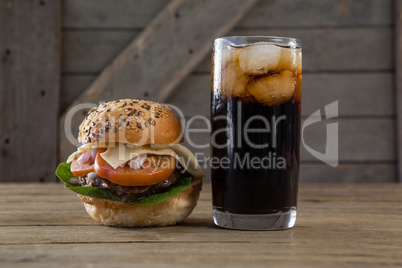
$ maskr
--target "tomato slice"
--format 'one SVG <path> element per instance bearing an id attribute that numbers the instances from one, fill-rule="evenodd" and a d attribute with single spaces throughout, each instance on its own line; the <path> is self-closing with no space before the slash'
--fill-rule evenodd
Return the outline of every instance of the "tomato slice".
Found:
<path id="1" fill-rule="evenodd" d="M 143 164 L 141 169 L 135 170 L 128 165 L 115 169 L 111 166 L 104 160 L 100 154 L 106 150 L 99 150 L 96 156 L 95 165 L 95 171 L 99 176 L 119 185 L 126 186 L 143 186 L 152 185 L 160 182 L 168 178 L 173 172 L 175 168 L 175 158 L 171 156 L 163 156 L 161 160 L 164 162 L 161 164 L 157 164 L 159 156 L 154 156 L 148 157 L 147 161 Z"/>
<path id="2" fill-rule="evenodd" d="M 91 163 L 84 163 L 80 164 L 77 162 L 77 158 L 75 158 L 72 162 L 71 167 L 71 171 L 74 176 L 80 176 L 82 177 L 88 174 L 89 173 L 94 171 L 94 163 L 90 164 Z"/>

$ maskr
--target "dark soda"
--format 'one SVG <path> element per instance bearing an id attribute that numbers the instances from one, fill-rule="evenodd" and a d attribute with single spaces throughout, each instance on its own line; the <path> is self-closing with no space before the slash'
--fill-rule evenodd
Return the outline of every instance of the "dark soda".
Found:
<path id="1" fill-rule="evenodd" d="M 213 55 L 211 98 L 211 122 L 212 126 L 211 147 L 211 153 L 212 159 L 219 159 L 219 164 L 211 165 L 211 173 L 213 196 L 213 206 L 215 210 L 237 214 L 271 214 L 296 209 L 299 172 L 299 163 L 301 100 L 301 52 L 300 47 L 288 47 L 284 45 L 273 45 L 269 43 L 260 43 L 248 46 L 232 44 L 228 45 L 223 41 L 218 52 L 216 43 Z M 274 63 L 265 63 L 273 58 Z M 264 56 L 270 57 L 264 61 Z"/>

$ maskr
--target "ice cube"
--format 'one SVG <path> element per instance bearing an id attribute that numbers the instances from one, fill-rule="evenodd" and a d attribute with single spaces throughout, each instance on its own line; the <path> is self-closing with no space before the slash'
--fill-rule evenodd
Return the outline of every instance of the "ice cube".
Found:
<path id="1" fill-rule="evenodd" d="M 269 106 L 273 106 L 282 104 L 289 100 L 294 94 L 295 90 L 295 78 L 293 73 L 289 70 L 285 70 L 280 73 L 267 76 L 257 79 L 253 81 L 249 84 L 247 88 L 249 92 L 254 98 L 258 102 Z"/>
<path id="2" fill-rule="evenodd" d="M 276 69 L 278 71 L 286 70 L 286 69 L 301 73 L 301 70 L 299 71 L 301 68 L 301 54 L 300 49 L 288 48 L 281 48 L 281 54 L 280 59 L 278 65 Z"/>
<path id="3" fill-rule="evenodd" d="M 225 96 L 228 97 L 232 96 L 233 97 L 242 96 L 246 95 L 246 86 L 249 80 L 248 76 L 244 73 L 242 71 L 239 66 L 238 62 L 234 62 L 225 67 L 225 68 L 222 72 L 222 89 Z"/>
<path id="4" fill-rule="evenodd" d="M 232 63 L 240 61 L 239 60 L 239 56 L 242 50 L 243 49 L 238 48 L 234 48 L 232 49 L 228 49 L 224 50 L 222 56 L 223 54 L 223 62 L 226 66 Z"/>
<path id="5" fill-rule="evenodd" d="M 266 74 L 270 71 L 275 70 L 277 66 L 280 59 L 281 53 L 281 48 L 277 46 L 265 43 L 259 43 L 246 47 L 241 53 L 239 57 L 239 63 L 240 67 L 246 74 L 253 75 L 261 75 Z"/>

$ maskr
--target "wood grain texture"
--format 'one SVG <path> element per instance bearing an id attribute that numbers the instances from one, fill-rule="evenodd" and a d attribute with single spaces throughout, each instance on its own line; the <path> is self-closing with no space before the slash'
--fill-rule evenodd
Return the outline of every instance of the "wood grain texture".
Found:
<path id="1" fill-rule="evenodd" d="M 338 28 L 286 29 L 235 29 L 226 35 L 271 35 L 295 37 L 301 40 L 303 48 L 303 72 L 332 71 L 389 71 L 394 68 L 393 55 L 393 30 L 389 27 Z M 109 62 L 113 56 L 118 54 L 122 45 L 128 41 L 128 35 L 136 36 L 137 31 L 65 31 L 63 35 L 65 46 L 63 50 L 63 72 L 98 73 L 105 67 L 104 63 Z M 196 68 L 196 72 L 210 73 L 210 54 L 208 54 Z M 188 53 L 188 47 L 182 51 Z"/>
<path id="2" fill-rule="evenodd" d="M 82 103 L 95 103 L 101 100 L 110 100 L 122 98 L 130 98 L 151 99 L 155 101 L 163 101 L 170 93 L 210 51 L 211 43 L 214 37 L 227 33 L 238 21 L 257 1 L 253 0 L 230 2 L 222 1 L 193 1 L 173 0 L 161 11 L 142 33 L 119 54 L 102 72 L 86 91 L 79 96 L 69 107 Z M 62 144 L 60 150 L 62 156 L 73 149 L 74 145 L 69 146 L 63 129 L 66 113 L 60 119 L 60 140 Z M 74 118 L 73 126 L 77 127 L 85 116 L 81 115 Z M 220 13 L 225 8 L 225 14 Z"/>
<path id="3" fill-rule="evenodd" d="M 63 0 L 63 27 L 71 29 L 84 28 L 112 28 L 145 28 L 157 14 L 161 10 L 169 3 L 169 0 L 134 0 L 120 0 L 117 2 L 113 0 L 99 0 L 95 1 L 87 0 Z"/>
<path id="4" fill-rule="evenodd" d="M 397 182 L 395 162 L 374 163 L 361 163 L 357 162 L 341 163 L 336 167 L 332 167 L 326 164 L 319 162 L 320 163 L 302 162 L 300 168 L 300 182 L 307 183 L 368 183 L 366 182 L 375 183 Z"/>
<path id="5" fill-rule="evenodd" d="M 394 41 L 392 27 L 382 27 L 337 28 L 286 29 L 280 29 L 276 28 L 270 29 L 235 29 L 227 35 L 241 35 L 286 36 L 300 39 L 302 44 L 303 62 L 303 72 L 350 71 L 392 71 L 394 67 L 393 45 Z M 211 66 L 210 61 L 210 57 L 205 57 L 195 71 L 200 72 L 209 72 Z"/>
<path id="6" fill-rule="evenodd" d="M 54 171 L 57 159 L 57 124 L 59 89 L 60 61 L 59 57 L 60 45 L 60 1 L 10 1 L 0 0 L 0 7 L 0 98 L 0 143 L 1 150 L 0 171 L 2 175 L 0 181 L 36 181 L 54 181 Z"/>
<path id="7" fill-rule="evenodd" d="M 328 120 L 324 120 L 318 123 L 308 126 L 304 131 L 305 140 L 306 144 L 317 151 L 325 152 L 326 136 L 326 124 L 339 122 L 339 161 L 376 161 L 383 162 L 396 160 L 396 149 L 394 145 L 395 138 L 395 126 L 394 119 L 390 118 L 368 118 L 366 119 L 350 119 Z M 304 146 L 301 144 L 301 156 L 303 160 L 308 160 L 313 161 L 316 159 L 306 151 Z"/>
<path id="8" fill-rule="evenodd" d="M 63 31 L 62 38 L 63 45 L 62 56 L 62 69 L 63 73 L 97 73 L 101 72 L 103 68 L 110 64 L 113 60 L 133 39 L 137 37 L 141 30 L 119 31 L 95 31 L 81 30 L 79 31 Z"/>
<path id="9" fill-rule="evenodd" d="M 78 98 L 81 93 L 85 91 L 85 90 L 93 81 L 96 77 L 96 75 L 86 74 L 65 74 L 61 76 L 60 100 L 60 114 L 64 113 L 71 103 L 77 98 Z"/>
<path id="10" fill-rule="evenodd" d="M 397 147 L 398 169 L 398 180 L 402 183 L 402 0 L 395 0 L 395 26 L 395 53 L 396 63 L 395 78 L 396 86 L 395 84 L 396 96 L 396 111 L 397 115 L 396 122 Z"/>
<path id="11" fill-rule="evenodd" d="M 126 228 L 111 228 L 95 224 L 86 213 L 81 201 L 71 192 L 64 189 L 61 185 L 43 184 L 29 185 L 3 184 L 0 188 L 0 219 L 6 219 L 6 225 L 1 220 L 0 263 L 2 267 L 53 267 L 61 265 L 68 267 L 76 267 L 84 263 L 96 266 L 111 265 L 121 267 L 132 267 L 133 263 L 145 267 L 192 267 L 219 266 L 242 267 L 249 265 L 256 267 L 266 267 L 267 263 L 280 267 L 286 266 L 309 267 L 339 267 L 402 266 L 401 250 L 402 228 L 399 223 L 402 219 L 402 188 L 394 184 L 301 184 L 299 192 L 298 215 L 296 225 L 293 229 L 275 232 L 263 231 L 234 231 L 215 227 L 212 220 L 211 193 L 209 184 L 204 185 L 199 203 L 192 214 L 183 223 L 171 227 L 134 229 Z M 17 204 L 16 199 L 24 200 L 38 209 L 25 208 L 21 205 L 17 211 L 7 210 L 7 205 Z M 63 202 L 46 202 L 44 198 L 45 193 L 51 193 L 49 198 L 60 198 Z M 48 210 L 41 209 L 44 203 Z"/>
<path id="12" fill-rule="evenodd" d="M 342 1 L 336 0 L 323 0 L 319 1 L 311 0 L 265 0 L 260 2 L 253 8 L 246 15 L 238 24 L 242 27 L 307 27 L 320 25 L 321 26 L 357 26 L 364 25 L 368 26 L 389 25 L 393 23 L 390 14 L 392 7 L 392 0 L 346 0 Z M 169 1 L 167 0 L 154 0 L 150 1 L 144 0 L 119 0 L 118 5 L 112 0 L 99 0 L 95 2 L 88 0 L 65 0 L 63 3 L 63 27 L 77 29 L 81 28 L 106 29 L 120 28 L 121 29 L 144 28 L 152 19 Z"/>
<path id="13" fill-rule="evenodd" d="M 335 101 L 339 101 L 339 117 L 363 116 L 365 117 L 376 116 L 395 116 L 395 109 L 393 104 L 394 96 L 394 83 L 392 73 L 320 73 L 316 74 L 308 73 L 303 75 L 302 88 L 302 116 L 308 116 L 319 109 L 323 109 L 327 105 Z M 189 117 L 196 115 L 201 115 L 209 117 L 210 111 L 210 87 L 211 79 L 209 74 L 193 74 L 184 80 L 167 102 L 180 108 L 185 115 Z M 61 91 L 70 91 L 78 87 L 81 81 L 79 77 L 70 76 L 65 78 L 65 84 L 69 86 Z"/>
<path id="14" fill-rule="evenodd" d="M 323 0 L 319 1 L 311 0 L 269 0 L 267 1 L 262 1 L 245 16 L 238 24 L 242 27 L 298 27 L 314 27 L 319 26 L 323 27 L 327 26 L 359 26 L 363 25 L 367 26 L 390 25 L 393 23 L 390 13 L 392 9 L 392 0 L 381 1 L 373 0 Z"/>

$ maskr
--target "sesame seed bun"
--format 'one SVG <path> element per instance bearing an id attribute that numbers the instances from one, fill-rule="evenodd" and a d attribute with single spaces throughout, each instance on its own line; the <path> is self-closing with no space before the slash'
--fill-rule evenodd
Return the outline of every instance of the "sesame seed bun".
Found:
<path id="1" fill-rule="evenodd" d="M 122 99 L 102 104 L 90 110 L 89 114 L 81 124 L 79 128 L 80 132 L 78 138 L 79 142 L 84 143 L 99 142 L 103 143 L 114 142 L 128 143 L 140 146 L 151 144 L 161 145 L 181 143 L 183 139 L 182 130 L 180 121 L 170 108 L 165 105 L 158 103 L 149 101 L 129 99 Z"/>
<path id="2" fill-rule="evenodd" d="M 151 205 L 141 205 L 131 204 L 93 197 L 78 195 L 84 203 L 87 213 L 97 222 L 108 226 L 131 227 L 164 226 L 173 225 L 183 220 L 190 215 L 197 203 L 202 186 L 202 180 L 188 189 L 173 197 L 163 202 Z"/>

